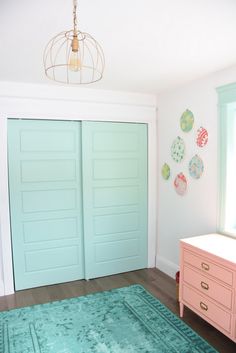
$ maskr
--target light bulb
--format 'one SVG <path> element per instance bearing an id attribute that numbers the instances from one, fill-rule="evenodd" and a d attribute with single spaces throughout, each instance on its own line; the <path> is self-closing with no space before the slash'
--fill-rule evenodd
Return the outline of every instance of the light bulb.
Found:
<path id="1" fill-rule="evenodd" d="M 72 50 L 69 60 L 69 69 L 72 71 L 76 72 L 80 70 L 81 66 L 81 62 L 79 58 L 79 54 L 78 51 L 74 51 Z"/>

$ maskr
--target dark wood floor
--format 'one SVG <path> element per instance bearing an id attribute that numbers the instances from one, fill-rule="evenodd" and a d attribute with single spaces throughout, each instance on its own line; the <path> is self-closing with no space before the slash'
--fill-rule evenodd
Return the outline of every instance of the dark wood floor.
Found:
<path id="1" fill-rule="evenodd" d="M 83 280 L 62 284 L 48 286 L 26 290 L 19 291 L 12 295 L 0 297 L 0 311 L 13 308 L 38 304 L 61 299 L 85 295 L 93 292 L 102 291 L 125 286 L 132 284 L 141 284 L 171 310 L 177 315 L 179 315 L 178 304 L 176 300 L 176 290 L 175 281 L 163 273 L 156 269 L 147 269 L 106 277 L 100 278 L 88 281 Z M 236 353 L 236 344 L 185 307 L 184 317 L 184 321 L 221 353 Z"/>

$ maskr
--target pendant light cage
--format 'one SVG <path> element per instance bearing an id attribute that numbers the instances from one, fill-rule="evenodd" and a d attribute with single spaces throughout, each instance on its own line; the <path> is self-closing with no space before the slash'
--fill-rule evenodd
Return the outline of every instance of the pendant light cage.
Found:
<path id="1" fill-rule="evenodd" d="M 47 45 L 44 52 L 44 65 L 45 73 L 48 78 L 61 83 L 72 84 L 86 84 L 98 81 L 102 78 L 105 64 L 105 60 L 103 50 L 97 41 L 88 33 L 82 32 L 77 29 L 77 18 L 76 11 L 77 1 L 74 1 L 74 29 L 72 30 L 61 32 L 50 40 Z"/>

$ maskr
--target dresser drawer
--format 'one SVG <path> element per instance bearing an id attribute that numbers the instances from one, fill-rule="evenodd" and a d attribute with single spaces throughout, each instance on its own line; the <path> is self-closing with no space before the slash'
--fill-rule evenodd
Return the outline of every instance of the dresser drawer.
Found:
<path id="1" fill-rule="evenodd" d="M 229 334 L 231 333 L 231 316 L 229 312 L 225 311 L 215 304 L 207 299 L 206 297 L 201 295 L 196 291 L 185 285 L 183 285 L 183 293 L 182 291 L 183 300 L 187 305 L 195 311 L 201 316 L 208 321 L 222 330 L 222 329 Z"/>
<path id="2" fill-rule="evenodd" d="M 231 310 L 232 308 L 233 294 L 232 290 L 226 288 L 213 280 L 212 280 L 187 266 L 185 266 L 183 270 L 183 281 L 189 284 L 205 295 L 206 295 L 218 302 L 220 304 Z"/>
<path id="3" fill-rule="evenodd" d="M 196 255 L 193 253 L 186 250 L 184 250 L 183 257 L 184 262 L 189 264 L 206 274 L 208 274 L 231 286 L 232 286 L 233 282 L 233 272 L 210 261 L 207 258 Z"/>

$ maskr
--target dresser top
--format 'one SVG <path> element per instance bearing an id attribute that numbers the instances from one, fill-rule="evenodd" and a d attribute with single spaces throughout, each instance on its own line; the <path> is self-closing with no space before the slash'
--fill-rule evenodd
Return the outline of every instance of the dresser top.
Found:
<path id="1" fill-rule="evenodd" d="M 194 246 L 200 249 L 222 258 L 236 264 L 236 237 L 235 239 L 224 235 L 218 234 L 209 234 L 205 235 L 197 236 L 189 238 L 181 239 L 181 242 Z"/>

